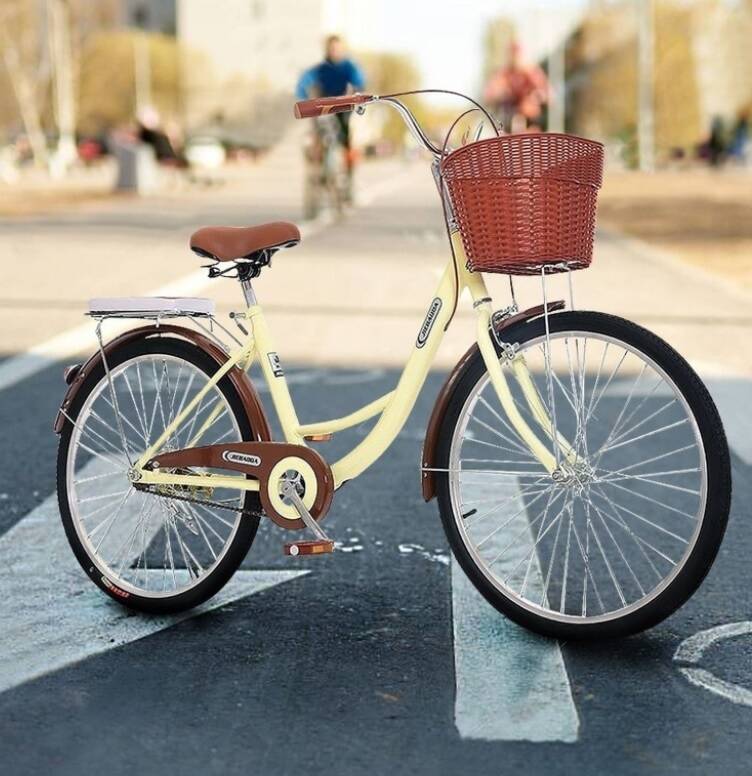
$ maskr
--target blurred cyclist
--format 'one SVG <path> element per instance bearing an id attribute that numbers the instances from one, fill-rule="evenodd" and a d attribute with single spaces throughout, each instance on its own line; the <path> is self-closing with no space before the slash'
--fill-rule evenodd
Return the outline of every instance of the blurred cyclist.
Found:
<path id="1" fill-rule="evenodd" d="M 545 73 L 538 65 L 524 63 L 520 44 L 514 40 L 510 46 L 507 64 L 491 75 L 484 91 L 484 99 L 489 104 L 499 117 L 505 130 L 513 132 L 525 131 L 528 127 L 538 126 L 543 107 L 549 100 L 549 86 Z"/>
<path id="2" fill-rule="evenodd" d="M 337 35 L 330 35 L 325 42 L 325 57 L 323 61 L 303 73 L 298 82 L 295 93 L 298 100 L 316 97 L 332 97 L 346 94 L 353 90 L 358 91 L 364 88 L 365 80 L 361 70 L 354 61 L 347 57 L 344 41 Z M 335 114 L 339 124 L 339 140 L 345 151 L 348 176 L 352 175 L 354 159 L 351 149 L 349 125 L 351 112 Z"/>

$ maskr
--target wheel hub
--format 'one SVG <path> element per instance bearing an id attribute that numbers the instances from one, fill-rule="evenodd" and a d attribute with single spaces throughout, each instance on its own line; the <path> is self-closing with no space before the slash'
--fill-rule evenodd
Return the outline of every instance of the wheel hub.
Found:
<path id="1" fill-rule="evenodd" d="M 562 462 L 558 468 L 551 474 L 552 478 L 556 484 L 579 493 L 583 492 L 589 485 L 595 481 L 595 472 L 587 460 L 578 460 L 574 465 L 567 462 Z"/>

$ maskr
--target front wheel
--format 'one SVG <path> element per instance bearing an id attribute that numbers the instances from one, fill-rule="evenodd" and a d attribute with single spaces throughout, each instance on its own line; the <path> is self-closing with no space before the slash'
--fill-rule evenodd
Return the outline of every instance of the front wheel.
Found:
<path id="1" fill-rule="evenodd" d="M 516 344 L 533 382 L 525 391 L 508 364 L 504 367 L 516 406 L 559 463 L 553 476 L 539 463 L 503 412 L 479 352 L 457 382 L 442 424 L 437 460 L 438 501 L 444 528 L 457 561 L 475 586 L 499 611 L 532 630 L 559 638 L 604 638 L 631 634 L 657 624 L 689 599 L 709 571 L 724 535 L 730 506 L 731 482 L 729 453 L 720 417 L 706 388 L 686 361 L 661 339 L 631 322 L 597 312 L 569 312 L 550 316 L 548 335 L 543 317 L 505 330 L 503 339 Z M 558 434 L 547 434 L 536 404 L 552 419 Z"/>

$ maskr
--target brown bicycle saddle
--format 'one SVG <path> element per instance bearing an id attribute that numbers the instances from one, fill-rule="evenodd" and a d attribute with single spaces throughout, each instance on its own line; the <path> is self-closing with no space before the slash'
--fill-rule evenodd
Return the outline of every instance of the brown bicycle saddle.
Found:
<path id="1" fill-rule="evenodd" d="M 221 261 L 231 261 L 245 258 L 260 251 L 294 246 L 302 240 L 298 226 L 288 222 L 271 222 L 251 227 L 204 227 L 194 232 L 190 239 L 190 246 L 194 253 Z"/>

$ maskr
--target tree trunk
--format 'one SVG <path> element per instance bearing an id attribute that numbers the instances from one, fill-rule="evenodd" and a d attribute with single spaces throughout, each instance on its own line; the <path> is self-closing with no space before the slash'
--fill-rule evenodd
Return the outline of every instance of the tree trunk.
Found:
<path id="1" fill-rule="evenodd" d="M 0 44 L 2 48 L 3 58 L 15 96 L 18 103 L 23 124 L 31 147 L 35 165 L 40 168 L 47 169 L 49 158 L 45 135 L 41 123 L 34 85 L 20 64 L 18 51 L 6 33 L 0 29 Z"/>

